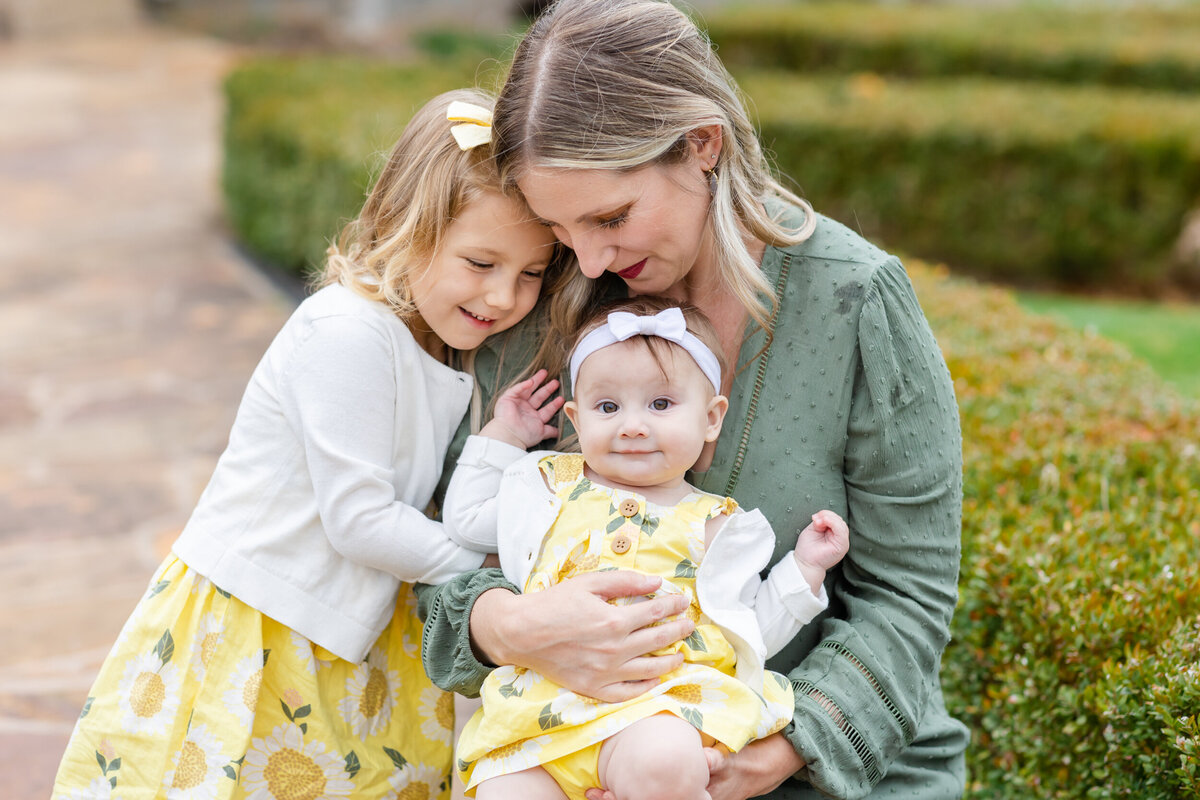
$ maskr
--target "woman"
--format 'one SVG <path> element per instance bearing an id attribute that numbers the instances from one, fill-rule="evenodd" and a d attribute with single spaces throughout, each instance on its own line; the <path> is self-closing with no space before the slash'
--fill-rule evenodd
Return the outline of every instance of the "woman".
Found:
<path id="1" fill-rule="evenodd" d="M 734 85 L 703 35 L 673 6 L 653 0 L 573 0 L 555 5 L 535 23 L 520 45 L 496 108 L 493 140 L 502 177 L 579 257 L 579 276 L 551 308 L 551 341 L 565 341 L 585 308 L 606 293 L 657 294 L 691 302 L 715 322 L 728 361 L 739 366 L 721 388 L 731 401 L 725 431 L 690 476 L 695 486 L 761 509 L 777 532 L 776 559 L 790 548 L 814 511 L 827 507 L 848 519 L 852 537 L 849 556 L 826 579 L 830 610 L 767 664 L 790 677 L 797 699 L 792 725 L 731 755 L 710 751 L 712 797 L 962 797 L 967 730 L 945 712 L 938 669 L 956 599 L 961 513 L 961 439 L 950 376 L 900 263 L 847 229 L 821 216 L 772 178 Z M 574 578 L 538 595 L 517 595 L 495 570 L 468 574 L 426 596 L 425 665 L 435 683 L 470 695 L 493 664 L 529 666 L 580 693 L 611 701 L 635 695 L 677 664 L 677 656 L 643 656 L 690 633 L 690 622 L 655 623 L 678 611 L 668 598 L 612 608 L 606 599 L 652 591 L 657 581 L 618 572 Z"/>

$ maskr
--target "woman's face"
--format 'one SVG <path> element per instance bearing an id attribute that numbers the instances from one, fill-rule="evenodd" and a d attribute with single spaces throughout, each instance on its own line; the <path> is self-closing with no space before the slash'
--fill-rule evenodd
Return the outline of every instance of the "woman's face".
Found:
<path id="1" fill-rule="evenodd" d="M 711 238 L 707 224 L 710 200 L 707 179 L 700 157 L 694 156 L 679 164 L 647 166 L 634 170 L 532 168 L 518 183 L 530 208 L 577 256 L 583 274 L 593 279 L 608 271 L 618 274 L 628 286 L 631 294 L 671 294 L 698 265 L 710 266 Z"/>

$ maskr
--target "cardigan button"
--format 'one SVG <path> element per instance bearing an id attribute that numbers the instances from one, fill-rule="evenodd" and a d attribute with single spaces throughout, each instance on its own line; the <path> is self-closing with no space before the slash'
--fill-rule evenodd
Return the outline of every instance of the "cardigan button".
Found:
<path id="1" fill-rule="evenodd" d="M 639 508 L 639 504 L 637 500 L 632 498 L 627 498 L 622 501 L 618 509 L 619 511 L 624 517 L 629 518 L 635 516 L 638 512 Z"/>
<path id="2" fill-rule="evenodd" d="M 629 551 L 632 543 L 629 537 L 624 534 L 620 534 L 612 539 L 610 546 L 612 551 L 617 554 L 621 555 Z"/>

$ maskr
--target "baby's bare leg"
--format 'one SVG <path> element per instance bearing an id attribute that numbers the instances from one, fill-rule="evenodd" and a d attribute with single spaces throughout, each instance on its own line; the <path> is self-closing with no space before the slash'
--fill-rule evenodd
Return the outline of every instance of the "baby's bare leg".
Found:
<path id="1" fill-rule="evenodd" d="M 711 800 L 707 790 L 709 774 L 699 731 L 682 719 L 671 714 L 660 713 L 631 725 L 607 740 L 600 751 L 598 769 L 602 786 L 612 791 L 619 800 Z"/>
<path id="2" fill-rule="evenodd" d="M 523 800 L 566 800 L 566 795 L 551 776 L 542 767 L 535 767 L 521 771 L 503 775 L 483 781 L 476 787 L 476 800 L 501 800 L 516 798 Z"/>

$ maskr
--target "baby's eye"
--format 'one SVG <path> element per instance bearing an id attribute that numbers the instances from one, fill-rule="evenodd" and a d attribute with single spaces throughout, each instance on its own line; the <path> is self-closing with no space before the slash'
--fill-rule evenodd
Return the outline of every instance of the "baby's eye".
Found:
<path id="1" fill-rule="evenodd" d="M 601 413 L 608 414 L 614 413 L 619 409 L 616 403 L 612 401 L 602 401 L 597 406 L 597 408 Z"/>
<path id="2" fill-rule="evenodd" d="M 672 404 L 670 400 L 666 398 L 656 398 L 651 403 L 652 409 L 658 411 L 666 411 Z"/>

